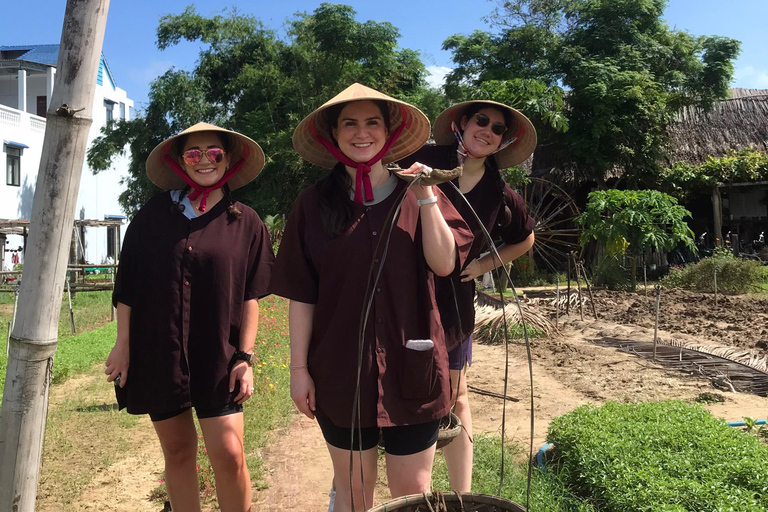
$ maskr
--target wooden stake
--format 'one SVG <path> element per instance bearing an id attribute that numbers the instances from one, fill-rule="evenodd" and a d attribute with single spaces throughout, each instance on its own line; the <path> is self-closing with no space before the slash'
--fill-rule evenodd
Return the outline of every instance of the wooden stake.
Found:
<path id="1" fill-rule="evenodd" d="M 643 252 L 642 263 L 643 261 L 643 268 L 644 288 L 644 293 L 647 298 L 647 290 L 648 292 L 647 285 L 647 267 L 645 259 L 645 252 Z"/>
<path id="2" fill-rule="evenodd" d="M 653 348 L 653 359 L 655 362 L 656 358 L 657 347 L 658 335 L 659 313 L 660 305 L 660 296 L 661 286 L 657 284 L 655 288 L 656 292 L 655 317 L 654 333 Z"/>
<path id="3" fill-rule="evenodd" d="M 571 258 L 572 254 L 569 254 L 567 260 L 567 290 L 566 311 L 566 315 L 570 315 L 570 309 L 571 287 Z"/>
<path id="4" fill-rule="evenodd" d="M 11 336 L 0 420 L 0 511 L 34 512 L 54 355 L 56 351 L 59 319 L 77 197 L 86 151 L 87 136 L 92 123 L 97 72 L 99 66 L 109 0 L 67 0 L 59 48 L 58 67 L 48 113 L 35 190 L 29 235 L 25 242 L 25 261 L 20 289 L 17 319 Z"/>
<path id="5" fill-rule="evenodd" d="M 714 270 L 713 279 L 714 289 L 715 307 L 718 307 L 718 299 L 717 278 L 717 270 L 715 267 Z"/>
<path id="6" fill-rule="evenodd" d="M 70 288 L 70 281 L 66 279 L 66 286 L 68 299 L 69 315 L 70 319 L 71 331 L 72 335 L 75 335 L 76 333 L 73 309 L 72 304 L 72 296 Z"/>
<path id="7" fill-rule="evenodd" d="M 555 326 L 557 330 L 558 328 L 560 309 L 560 296 L 559 277 L 559 273 L 557 277 L 556 290 L 556 321 Z"/>
<path id="8" fill-rule="evenodd" d="M 581 284 L 578 267 L 579 263 L 576 260 L 574 255 L 574 264 L 575 274 L 578 291 L 578 301 L 580 317 L 583 322 L 584 319 L 583 310 L 582 295 Z"/>

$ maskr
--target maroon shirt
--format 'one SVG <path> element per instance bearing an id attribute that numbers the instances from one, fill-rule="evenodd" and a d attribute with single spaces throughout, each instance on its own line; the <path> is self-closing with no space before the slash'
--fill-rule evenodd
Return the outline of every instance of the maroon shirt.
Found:
<path id="1" fill-rule="evenodd" d="M 313 323 L 307 362 L 315 385 L 317 414 L 326 416 L 338 427 L 351 427 L 358 361 L 358 336 L 369 273 L 380 269 L 383 247 L 376 252 L 380 238 L 388 236 L 383 222 L 406 184 L 399 180 L 396 189 L 382 202 L 369 206 L 353 203 L 354 214 L 351 226 L 341 235 L 333 238 L 327 235 L 321 219 L 317 185 L 307 188 L 296 201 L 288 219 L 268 292 L 304 303 L 315 304 Z M 444 417 L 450 409 L 450 384 L 447 355 L 434 294 L 434 275 L 424 259 L 419 209 L 414 194 L 408 191 L 393 231 L 365 330 L 361 374 L 361 427 L 392 426 L 424 423 Z M 444 194 L 436 190 L 439 207 L 456 240 L 458 252 L 457 270 L 462 266 L 472 242 L 471 232 Z M 435 347 L 421 353 L 404 347 L 409 339 L 432 339 Z"/>
<path id="2" fill-rule="evenodd" d="M 191 220 L 173 209 L 168 191 L 153 197 L 137 214 L 127 229 L 113 293 L 113 304 L 119 302 L 131 306 L 129 378 L 124 388 L 116 388 L 120 409 L 127 407 L 129 413 L 167 413 L 192 405 L 203 408 L 222 408 L 230 402 L 229 372 L 233 354 L 239 347 L 240 328 L 244 301 L 265 296 L 274 260 L 268 232 L 257 214 L 246 205 L 235 203 L 242 214 L 240 219 L 231 219 L 227 212 L 228 202 L 222 199 L 203 215 Z"/>
<path id="3" fill-rule="evenodd" d="M 473 189 L 464 194 L 497 245 L 501 242 L 510 245 L 522 242 L 533 232 L 535 221 L 528 214 L 522 197 L 506 183 L 503 192 L 503 202 L 491 200 L 499 197 L 498 186 L 491 173 L 486 172 Z M 449 351 L 455 348 L 473 332 L 475 321 L 475 281 L 463 282 L 458 274 L 444 278 L 436 278 L 436 298 L 445 332 L 446 342 Z M 489 248 L 487 240 L 471 209 L 450 184 L 446 183 L 439 186 L 469 225 L 474 235 L 474 242 L 466 260 L 467 264 L 476 259 Z M 426 146 L 398 164 L 406 168 L 416 161 L 437 169 L 453 169 L 456 165 L 456 146 Z M 505 205 L 510 211 L 511 215 L 508 220 L 502 209 Z M 459 188 L 459 179 L 452 181 Z"/>

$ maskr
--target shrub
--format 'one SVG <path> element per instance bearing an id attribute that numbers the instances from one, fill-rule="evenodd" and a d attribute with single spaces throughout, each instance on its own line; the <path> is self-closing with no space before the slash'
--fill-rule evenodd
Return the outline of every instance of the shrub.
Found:
<path id="1" fill-rule="evenodd" d="M 605 253 L 597 259 L 592 269 L 593 275 L 592 280 L 594 285 L 606 288 L 610 290 L 620 290 L 627 291 L 632 289 L 632 285 L 629 272 L 622 264 L 619 257 Z"/>
<path id="2" fill-rule="evenodd" d="M 679 287 L 704 292 L 714 292 L 714 273 L 717 269 L 717 290 L 726 293 L 744 293 L 761 289 L 760 285 L 766 281 L 766 271 L 760 262 L 735 258 L 728 249 L 716 249 L 712 257 L 703 259 L 697 263 L 681 267 L 673 267 L 668 275 L 663 278 L 662 283 L 668 287 Z"/>
<path id="3" fill-rule="evenodd" d="M 768 456 L 768 447 L 761 445 L 755 438 L 728 426 L 700 406 L 677 401 L 657 403 L 586 405 L 555 419 L 550 425 L 548 440 L 555 443 L 557 470 L 560 477 L 576 495 L 587 498 L 600 510 L 607 512 L 648 511 L 735 511 L 768 512 L 768 473 L 764 466 Z"/>

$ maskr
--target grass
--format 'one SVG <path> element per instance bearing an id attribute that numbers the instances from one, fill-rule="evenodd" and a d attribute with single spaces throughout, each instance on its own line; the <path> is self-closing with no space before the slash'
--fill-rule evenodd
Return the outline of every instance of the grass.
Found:
<path id="1" fill-rule="evenodd" d="M 542 473 L 537 467 L 532 471 L 530 509 L 539 512 L 594 512 L 593 508 L 585 502 L 569 495 L 563 486 L 552 476 Z M 499 472 L 501 456 L 501 445 L 500 438 L 480 435 L 476 435 L 474 441 L 474 460 L 472 488 L 473 492 L 499 496 Z M 527 457 L 526 450 L 519 445 L 506 443 L 505 450 L 505 476 L 501 496 L 522 506 L 526 505 L 527 465 L 518 461 Z M 432 484 L 434 489 L 445 491 L 450 489 L 447 472 L 441 451 L 436 454 Z"/>
<path id="2" fill-rule="evenodd" d="M 80 292 L 73 297 L 73 307 L 76 331 L 84 334 L 73 336 L 71 332 L 68 303 L 65 293 L 63 297 L 58 330 L 59 343 L 54 361 L 53 383 L 58 383 L 74 372 L 82 372 L 94 363 L 105 360 L 114 342 L 116 333 L 114 325 L 105 327 L 107 331 L 89 332 L 109 324 L 111 316 L 111 292 L 106 291 L 98 292 Z M 10 293 L 0 293 L 0 343 L 2 347 L 0 355 L 0 398 L 3 391 L 7 364 L 6 351 L 6 344 L 8 337 L 8 326 L 12 319 L 14 295 Z"/>
<path id="3" fill-rule="evenodd" d="M 116 335 L 116 323 L 108 323 L 88 332 L 71 336 L 65 295 L 59 329 L 60 337 L 53 367 L 53 384 L 60 385 L 76 377 L 73 390 L 66 389 L 68 396 L 60 403 L 51 403 L 46 428 L 43 470 L 41 474 L 39 503 L 52 504 L 53 509 L 67 508 L 96 476 L 109 470 L 110 466 L 133 455 L 149 442 L 155 442 L 155 435 L 146 418 L 117 411 L 112 386 L 105 381 L 101 371 L 102 365 L 113 345 Z M 260 451 L 268 442 L 273 429 L 287 422 L 293 409 L 289 393 L 288 301 L 279 298 L 269 297 L 261 301 L 260 327 L 256 342 L 254 360 L 255 394 L 244 407 L 246 461 L 255 487 L 265 486 L 264 471 Z M 109 292 L 81 292 L 73 300 L 77 328 L 102 324 L 110 319 Z M 204 501 L 210 502 L 215 499 L 214 476 L 202 441 L 198 458 L 201 491 Z M 0 321 L 9 322 L 13 297 L 9 294 L 1 294 L 0 300 Z M 150 495 L 161 502 L 165 498 L 165 488 L 162 480 Z M 4 351 L 0 359 L 0 381 L 4 381 L 6 362 Z M 2 329 L 3 343 L 7 331 Z M 158 476 L 163 468 L 157 467 Z"/>

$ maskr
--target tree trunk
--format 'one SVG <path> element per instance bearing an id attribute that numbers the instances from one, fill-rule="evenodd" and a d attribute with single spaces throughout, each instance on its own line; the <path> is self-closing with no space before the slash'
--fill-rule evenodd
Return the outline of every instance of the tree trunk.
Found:
<path id="1" fill-rule="evenodd" d="M 716 239 L 715 246 L 720 247 L 724 244 L 722 232 L 723 217 L 722 208 L 722 200 L 720 191 L 718 186 L 714 185 L 712 189 L 712 197 L 713 217 L 714 227 L 713 231 L 715 239 Z"/>
<path id="2" fill-rule="evenodd" d="M 57 341 L 58 323 L 76 203 L 94 102 L 95 84 L 100 58 L 109 0 L 68 0 L 65 13 L 54 90 L 49 110 L 35 193 L 31 224 L 19 297 L 18 313 L 11 337 L 0 421 L 0 511 L 19 512 L 34 511 L 45 424 L 49 387 Z"/>

